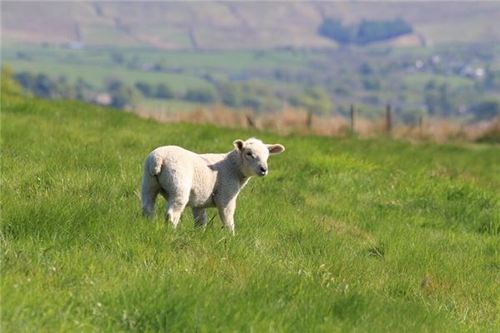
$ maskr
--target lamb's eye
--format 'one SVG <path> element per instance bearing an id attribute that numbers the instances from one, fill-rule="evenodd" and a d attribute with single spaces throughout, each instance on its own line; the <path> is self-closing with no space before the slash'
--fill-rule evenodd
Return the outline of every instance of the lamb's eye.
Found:
<path id="1" fill-rule="evenodd" d="M 246 153 L 247 157 L 254 159 L 255 157 L 255 155 L 253 153 L 249 152 Z"/>

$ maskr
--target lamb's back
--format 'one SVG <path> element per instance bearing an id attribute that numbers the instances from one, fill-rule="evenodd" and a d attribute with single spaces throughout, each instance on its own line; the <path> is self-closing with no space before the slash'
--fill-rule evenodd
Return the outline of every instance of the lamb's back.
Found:
<path id="1" fill-rule="evenodd" d="M 158 175 L 163 170 L 170 172 L 174 171 L 185 170 L 188 174 L 192 172 L 192 162 L 196 154 L 183 148 L 176 146 L 163 146 L 155 149 L 148 155 L 146 162 L 152 175 Z"/>

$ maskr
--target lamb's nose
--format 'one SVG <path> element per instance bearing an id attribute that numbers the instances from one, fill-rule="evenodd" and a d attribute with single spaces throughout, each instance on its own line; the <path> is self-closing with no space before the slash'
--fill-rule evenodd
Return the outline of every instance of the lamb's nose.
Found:
<path id="1" fill-rule="evenodd" d="M 261 174 L 266 174 L 267 172 L 267 168 L 262 166 L 260 168 Z"/>

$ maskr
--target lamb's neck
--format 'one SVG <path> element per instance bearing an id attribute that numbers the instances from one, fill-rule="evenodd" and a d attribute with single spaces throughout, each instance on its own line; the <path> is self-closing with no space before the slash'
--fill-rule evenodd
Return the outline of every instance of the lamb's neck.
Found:
<path id="1" fill-rule="evenodd" d="M 226 154 L 226 160 L 231 164 L 231 168 L 230 169 L 234 171 L 235 174 L 238 178 L 240 182 L 240 186 L 243 187 L 247 183 L 250 178 L 251 177 L 246 176 L 242 171 L 242 163 L 241 154 L 236 150 L 234 150 Z"/>

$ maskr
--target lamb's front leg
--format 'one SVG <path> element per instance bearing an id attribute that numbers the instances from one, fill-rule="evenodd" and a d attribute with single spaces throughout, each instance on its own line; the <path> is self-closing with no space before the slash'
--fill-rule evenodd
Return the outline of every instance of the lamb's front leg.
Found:
<path id="1" fill-rule="evenodd" d="M 235 235 L 234 218 L 234 214 L 236 206 L 236 199 L 234 199 L 225 204 L 219 205 L 218 206 L 219 215 L 221 219 L 221 220 L 225 227 L 229 229 L 233 236 Z"/>

